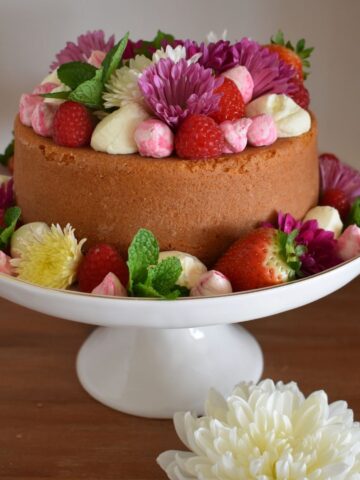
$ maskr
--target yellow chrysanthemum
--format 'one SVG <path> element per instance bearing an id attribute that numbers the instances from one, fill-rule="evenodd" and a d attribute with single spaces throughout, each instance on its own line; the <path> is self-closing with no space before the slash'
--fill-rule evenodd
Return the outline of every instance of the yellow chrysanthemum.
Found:
<path id="1" fill-rule="evenodd" d="M 82 246 L 86 240 L 84 239 L 78 242 L 74 234 L 74 229 L 68 224 L 63 231 L 59 225 L 52 225 L 50 229 L 40 237 L 34 237 L 32 241 L 28 241 L 20 257 L 12 260 L 12 265 L 15 267 L 18 278 L 46 287 L 63 289 L 68 287 L 75 281 L 77 269 L 82 256 L 81 251 Z"/>

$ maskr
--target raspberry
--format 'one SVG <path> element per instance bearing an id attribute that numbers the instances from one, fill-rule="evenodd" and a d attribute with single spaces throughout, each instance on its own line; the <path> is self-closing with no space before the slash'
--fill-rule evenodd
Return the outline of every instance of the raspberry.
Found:
<path id="1" fill-rule="evenodd" d="M 117 276 L 121 282 L 123 286 L 127 286 L 129 275 L 127 265 L 114 247 L 106 244 L 99 244 L 89 249 L 89 250 L 80 264 L 78 272 L 78 280 L 81 291 L 86 292 L 91 292 L 96 286 L 100 284 L 106 275 L 111 272 Z"/>
<path id="2" fill-rule="evenodd" d="M 181 125 L 175 137 L 175 147 L 177 155 L 182 158 L 191 159 L 202 159 L 216 157 L 222 153 L 224 145 L 224 137 L 220 128 L 213 119 L 204 115 L 196 114 L 187 117 Z"/>
<path id="3" fill-rule="evenodd" d="M 244 117 L 245 113 L 245 104 L 242 96 L 239 90 L 234 82 L 230 79 L 225 77 L 223 82 L 221 86 L 214 90 L 214 94 L 221 94 L 221 98 L 219 104 L 219 108 L 216 112 L 211 114 L 211 116 L 217 123 L 221 123 L 228 120 L 231 121 Z"/>
<path id="4" fill-rule="evenodd" d="M 350 211 L 351 206 L 349 202 L 345 193 L 341 190 L 337 188 L 333 188 L 325 191 L 322 196 L 320 202 L 321 206 L 322 205 L 330 206 L 335 208 L 339 211 L 340 217 L 344 220 L 346 219 Z"/>
<path id="5" fill-rule="evenodd" d="M 297 79 L 296 82 L 297 86 L 297 90 L 294 92 L 289 94 L 289 95 L 298 105 L 304 109 L 308 109 L 310 102 L 310 97 L 308 89 L 304 86 L 303 82 Z"/>
<path id="6" fill-rule="evenodd" d="M 76 102 L 68 101 L 60 105 L 54 117 L 53 128 L 53 139 L 56 144 L 68 147 L 79 147 L 89 145 L 94 126 L 94 120 L 88 109 L 83 105 Z"/>

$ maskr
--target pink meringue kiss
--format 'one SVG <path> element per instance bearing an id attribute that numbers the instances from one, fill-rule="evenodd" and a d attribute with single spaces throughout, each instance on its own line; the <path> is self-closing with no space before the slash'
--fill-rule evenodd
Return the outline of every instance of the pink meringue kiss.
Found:
<path id="1" fill-rule="evenodd" d="M 51 82 L 47 82 L 39 85 L 33 90 L 32 94 L 25 94 L 21 95 L 20 99 L 19 108 L 19 115 L 21 123 L 26 126 L 31 126 L 32 122 L 31 118 L 35 108 L 38 104 L 43 103 L 44 99 L 38 94 L 49 93 L 55 88 L 59 86 Z"/>
<path id="2" fill-rule="evenodd" d="M 228 70 L 220 75 L 232 80 L 236 85 L 242 95 L 243 99 L 246 105 L 252 99 L 254 87 L 254 82 L 252 77 L 250 73 L 246 67 L 242 66 L 238 66 Z"/>
<path id="3" fill-rule="evenodd" d="M 241 152 L 246 148 L 247 142 L 247 133 L 249 128 L 252 123 L 252 119 L 244 118 L 234 121 L 225 121 L 219 125 L 224 135 L 225 141 L 225 145 L 222 153 L 237 153 Z"/>
<path id="4" fill-rule="evenodd" d="M 88 63 L 97 68 L 100 68 L 104 59 L 105 59 L 106 54 L 107 53 L 99 50 L 93 50 L 91 53 L 90 57 L 87 60 Z"/>
<path id="5" fill-rule="evenodd" d="M 135 131 L 134 138 L 140 154 L 147 157 L 160 158 L 170 156 L 174 148 L 174 136 L 168 125 L 161 121 L 156 119 L 148 119 L 139 124 Z"/>
<path id="6" fill-rule="evenodd" d="M 202 274 L 198 282 L 190 291 L 190 296 L 209 296 L 222 295 L 232 293 L 232 287 L 230 281 L 222 273 L 215 270 L 211 270 L 206 272 Z"/>
<path id="7" fill-rule="evenodd" d="M 11 264 L 11 258 L 8 256 L 2 251 L 0 251 L 0 273 L 3 273 L 8 275 L 12 275 L 14 274 L 14 270 Z"/>
<path id="8" fill-rule="evenodd" d="M 247 138 L 250 145 L 255 146 L 267 146 L 272 144 L 276 141 L 277 137 L 277 130 L 276 125 L 271 115 L 267 114 L 262 114 L 252 118 L 252 123 L 249 128 L 247 134 Z"/>
<path id="9" fill-rule="evenodd" d="M 360 255 L 360 228 L 355 225 L 349 225 L 337 240 L 337 252 L 340 258 L 344 261 L 349 260 L 359 255 Z"/>
<path id="10" fill-rule="evenodd" d="M 41 102 L 36 105 L 32 114 L 31 119 L 31 125 L 34 131 L 39 135 L 45 137 L 51 137 L 53 132 L 53 123 L 55 114 L 58 108 L 58 105 Z"/>
<path id="11" fill-rule="evenodd" d="M 116 275 L 110 272 L 108 273 L 100 284 L 92 290 L 92 294 L 102 295 L 109 296 L 118 296 L 123 297 L 127 296 L 127 291 L 120 281 Z"/>

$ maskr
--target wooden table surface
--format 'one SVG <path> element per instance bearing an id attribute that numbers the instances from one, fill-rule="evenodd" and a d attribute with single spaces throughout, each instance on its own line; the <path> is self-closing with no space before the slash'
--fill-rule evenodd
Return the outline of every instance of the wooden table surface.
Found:
<path id="1" fill-rule="evenodd" d="M 155 462 L 156 456 L 162 451 L 181 447 L 170 421 L 144 419 L 119 413 L 97 403 L 79 385 L 75 371 L 75 360 L 78 349 L 93 327 L 48 317 L 20 307 L 0 299 L 0 480 L 15 479 L 159 480 L 166 478 Z M 322 388 L 327 391 L 331 400 L 346 399 L 354 410 L 356 418 L 360 421 L 360 312 L 360 277 L 348 286 L 323 300 L 291 312 L 248 323 L 247 327 L 259 340 L 265 355 L 265 377 L 287 381 L 296 380 L 305 393 Z"/>

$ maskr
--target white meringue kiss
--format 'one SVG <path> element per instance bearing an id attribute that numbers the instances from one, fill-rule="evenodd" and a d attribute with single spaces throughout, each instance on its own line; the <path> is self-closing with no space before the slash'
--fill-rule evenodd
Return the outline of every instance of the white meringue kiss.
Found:
<path id="1" fill-rule="evenodd" d="M 111 272 L 106 275 L 101 283 L 91 291 L 92 294 L 108 296 L 118 296 L 123 297 L 127 296 L 127 291 L 120 281 L 116 275 Z"/>
<path id="2" fill-rule="evenodd" d="M 233 121 L 226 121 L 220 124 L 219 126 L 223 133 L 224 134 L 225 142 L 223 153 L 238 153 L 243 151 L 246 147 L 248 139 L 247 138 L 248 129 L 252 123 L 252 120 L 247 118 L 243 118 Z"/>
<path id="3" fill-rule="evenodd" d="M 337 245 L 338 253 L 341 259 L 345 261 L 353 258 L 360 255 L 360 228 L 355 225 L 349 225 L 345 230 L 338 239 Z"/>
<path id="4" fill-rule="evenodd" d="M 276 141 L 277 137 L 277 130 L 276 125 L 271 115 L 267 114 L 262 114 L 252 118 L 252 122 L 248 130 L 247 134 L 247 138 L 250 145 L 259 147 L 260 146 L 267 146 L 272 144 Z"/>
<path id="5" fill-rule="evenodd" d="M 289 137 L 298 136 L 309 131 L 311 127 L 311 118 L 309 112 L 301 108 L 296 102 L 286 95 L 282 94 L 267 94 L 256 99 L 246 106 L 246 116 L 251 118 L 261 114 L 268 114 L 272 116 L 275 122 L 277 129 L 277 134 L 279 138 L 284 137 Z"/>
<path id="6" fill-rule="evenodd" d="M 238 66 L 228 70 L 221 74 L 221 76 L 228 78 L 234 82 L 239 90 L 242 96 L 246 105 L 252 98 L 254 87 L 254 82 L 252 77 L 250 73 L 246 67 L 242 66 Z"/>
<path id="7" fill-rule="evenodd" d="M 338 210 L 332 207 L 328 206 L 317 206 L 308 211 L 303 220 L 303 221 L 312 220 L 317 220 L 319 228 L 329 231 L 333 232 L 336 238 L 338 238 L 342 232 L 343 226 Z"/>
<path id="8" fill-rule="evenodd" d="M 51 137 L 53 132 L 53 123 L 55 114 L 59 106 L 55 104 L 50 104 L 43 102 L 36 105 L 32 114 L 31 119 L 31 124 L 34 131 L 39 135 L 45 137 Z"/>
<path id="9" fill-rule="evenodd" d="M 222 295 L 232 293 L 232 287 L 230 281 L 222 273 L 215 270 L 211 270 L 202 274 L 197 284 L 192 288 L 190 292 L 190 296 L 209 296 Z"/>
<path id="10" fill-rule="evenodd" d="M 198 282 L 202 274 L 207 271 L 207 267 L 196 257 L 192 255 L 183 252 L 177 251 L 164 251 L 159 253 L 159 262 L 164 259 L 168 257 L 175 257 L 179 259 L 181 263 L 182 268 L 182 272 L 176 283 L 181 286 L 186 287 L 191 290 Z"/>
<path id="11" fill-rule="evenodd" d="M 174 148 L 174 136 L 169 126 L 160 120 L 156 119 L 148 119 L 139 124 L 135 130 L 134 137 L 136 143 L 140 154 L 146 157 L 161 158 L 170 156 Z"/>

